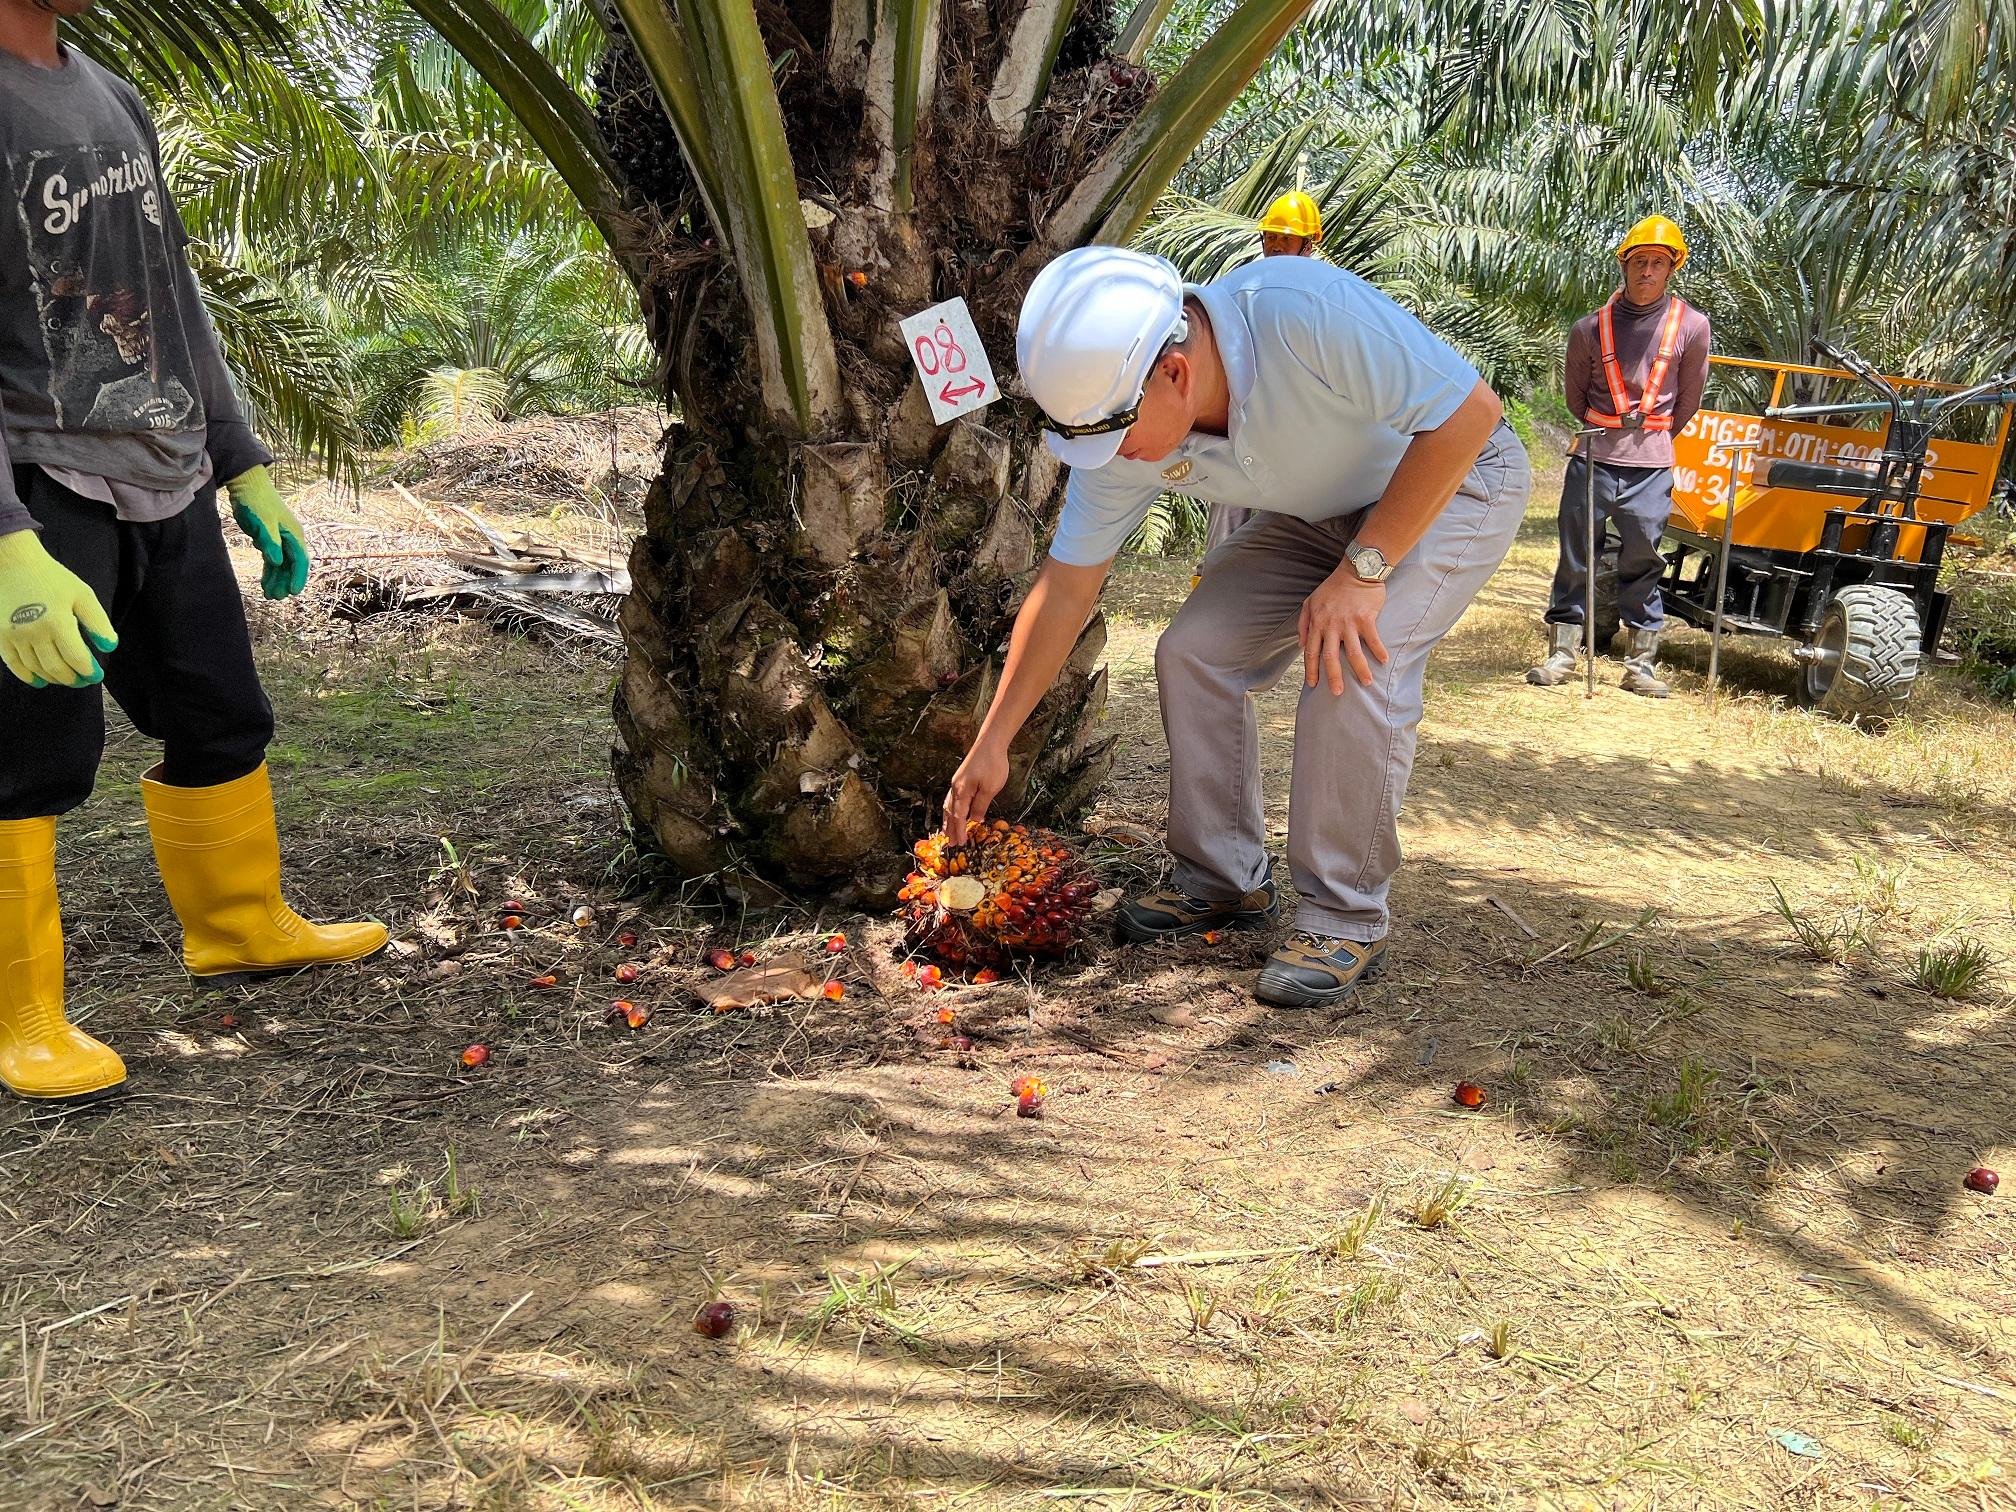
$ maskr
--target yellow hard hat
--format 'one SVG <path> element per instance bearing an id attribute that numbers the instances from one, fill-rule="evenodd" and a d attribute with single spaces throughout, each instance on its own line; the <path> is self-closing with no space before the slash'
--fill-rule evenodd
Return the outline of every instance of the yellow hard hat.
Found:
<path id="1" fill-rule="evenodd" d="M 1290 191 L 1277 198 L 1269 207 L 1259 226 L 1260 232 L 1301 236 L 1313 241 L 1320 241 L 1322 234 L 1321 216 L 1316 202 L 1308 195 L 1300 191 Z"/>
<path id="2" fill-rule="evenodd" d="M 1616 256 L 1621 263 L 1633 249 L 1655 247 L 1669 251 L 1675 259 L 1675 271 L 1684 267 L 1689 255 L 1688 247 L 1680 228 L 1672 219 L 1654 213 L 1642 219 L 1628 231 L 1616 249 Z"/>

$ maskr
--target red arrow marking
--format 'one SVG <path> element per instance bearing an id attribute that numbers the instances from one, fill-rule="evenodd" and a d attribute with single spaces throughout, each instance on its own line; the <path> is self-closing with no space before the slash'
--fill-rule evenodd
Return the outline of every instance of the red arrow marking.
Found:
<path id="1" fill-rule="evenodd" d="M 941 388 L 939 397 L 943 403 L 950 404 L 961 398 L 971 395 L 977 395 L 985 392 L 987 386 L 983 380 L 975 378 L 966 384 L 955 387 L 949 382 Z"/>

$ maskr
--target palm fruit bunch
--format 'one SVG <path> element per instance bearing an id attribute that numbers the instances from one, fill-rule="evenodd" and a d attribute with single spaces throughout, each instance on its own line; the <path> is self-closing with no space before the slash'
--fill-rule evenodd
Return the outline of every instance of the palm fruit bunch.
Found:
<path id="1" fill-rule="evenodd" d="M 942 832 L 918 842 L 914 849 L 917 864 L 900 893 L 912 945 L 955 967 L 1004 965 L 1014 956 L 1062 956 L 1078 943 L 1099 884 L 1080 858 L 1053 833 L 997 821 L 971 823 L 965 844 L 954 845 Z"/>

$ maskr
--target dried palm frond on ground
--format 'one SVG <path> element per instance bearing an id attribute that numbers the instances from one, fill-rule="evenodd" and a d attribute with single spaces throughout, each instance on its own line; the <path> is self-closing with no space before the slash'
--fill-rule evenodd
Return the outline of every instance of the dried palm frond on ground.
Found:
<path id="1" fill-rule="evenodd" d="M 636 507 L 660 468 L 661 440 L 669 417 L 656 406 L 639 405 L 579 416 L 540 415 L 460 432 L 399 454 L 385 476 L 432 498 L 511 505 L 528 510 L 556 502 L 599 501 Z"/>

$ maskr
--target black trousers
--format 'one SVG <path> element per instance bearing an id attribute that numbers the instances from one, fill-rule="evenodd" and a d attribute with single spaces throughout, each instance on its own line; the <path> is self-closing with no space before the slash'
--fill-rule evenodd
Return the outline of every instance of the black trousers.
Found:
<path id="1" fill-rule="evenodd" d="M 15 490 L 40 524 L 44 548 L 94 589 L 112 620 L 120 645 L 100 659 L 106 673 L 102 687 L 37 689 L 0 670 L 0 820 L 49 817 L 77 808 L 91 795 L 105 740 L 103 694 L 109 692 L 141 732 L 163 743 L 162 781 L 174 786 L 207 787 L 235 780 L 260 766 L 273 733 L 273 712 L 257 677 L 239 588 L 227 556 L 213 488 L 207 487 L 177 516 L 157 523 L 122 523 L 108 504 L 82 498 L 31 465 L 14 468 Z"/>
<path id="2" fill-rule="evenodd" d="M 1594 487 L 1599 553 L 1606 525 L 1614 527 L 1620 538 L 1617 566 L 1617 592 L 1621 622 L 1626 628 L 1660 631 L 1664 628 L 1663 599 L 1659 585 L 1666 564 L 1658 549 L 1673 506 L 1671 468 L 1615 466 L 1598 462 L 1595 469 Z M 1586 461 L 1578 453 L 1567 464 L 1558 518 L 1559 552 L 1546 623 L 1582 625 L 1589 563 L 1585 563 L 1589 480 Z"/>

